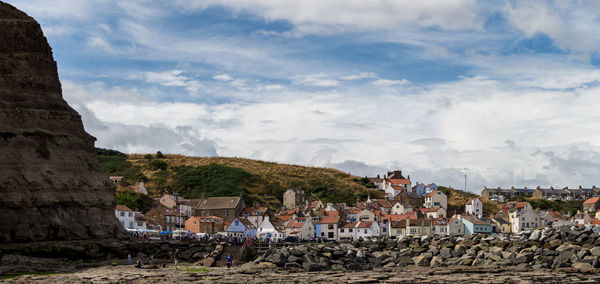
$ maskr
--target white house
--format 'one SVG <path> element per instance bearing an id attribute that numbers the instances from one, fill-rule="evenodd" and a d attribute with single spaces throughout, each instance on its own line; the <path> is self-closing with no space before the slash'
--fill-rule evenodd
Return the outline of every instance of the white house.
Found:
<path id="1" fill-rule="evenodd" d="M 465 232 L 465 227 L 463 222 L 462 221 L 462 216 L 460 215 L 455 215 L 448 221 L 447 226 L 447 230 L 446 230 L 448 235 L 463 235 Z"/>
<path id="2" fill-rule="evenodd" d="M 266 215 L 263 221 L 257 230 L 257 237 L 263 240 L 278 241 L 285 239 L 285 229 L 281 221 L 275 218 L 271 221 L 269 217 Z"/>
<path id="3" fill-rule="evenodd" d="M 339 239 L 354 239 L 372 237 L 380 235 L 380 227 L 378 222 L 368 221 L 360 221 L 356 222 L 351 222 L 340 226 L 338 230 L 338 235 Z"/>
<path id="4" fill-rule="evenodd" d="M 379 222 L 369 221 L 359 221 L 356 226 L 355 229 L 355 239 L 362 238 L 370 237 L 379 236 L 380 232 L 380 227 L 378 223 Z"/>
<path id="5" fill-rule="evenodd" d="M 395 171 L 391 172 L 388 172 L 388 176 L 383 180 L 382 187 L 385 192 L 387 198 L 391 200 L 395 198 L 400 192 L 408 192 L 412 190 L 411 185 L 410 176 L 403 177 L 401 171 Z"/>
<path id="6" fill-rule="evenodd" d="M 442 191 L 436 190 L 437 191 L 433 191 L 425 196 L 424 206 L 427 208 L 440 207 L 447 209 L 447 197 Z"/>
<path id="7" fill-rule="evenodd" d="M 244 218 L 237 218 L 233 220 L 233 221 L 226 229 L 227 235 L 229 236 L 240 237 L 249 237 L 251 238 L 256 236 L 256 229 L 249 220 L 248 220 Z"/>
<path id="8" fill-rule="evenodd" d="M 401 202 L 398 202 L 394 204 L 392 208 L 392 214 L 405 214 L 413 211 L 413 209 L 409 207 L 405 207 Z"/>
<path id="9" fill-rule="evenodd" d="M 466 203 L 465 207 L 465 211 L 467 215 L 468 214 L 478 217 L 476 218 L 482 218 L 483 214 L 483 203 L 477 198 L 473 198 L 475 199 L 471 199 Z"/>
<path id="10" fill-rule="evenodd" d="M 357 214 L 356 215 L 356 221 L 375 221 L 375 214 L 369 210 L 365 209 L 363 209 Z"/>
<path id="11" fill-rule="evenodd" d="M 306 217 L 301 220 L 299 219 L 293 219 L 289 221 L 286 225 L 285 231 L 287 236 L 295 236 L 302 240 L 309 240 L 314 239 L 315 235 L 315 231 L 314 224 L 312 223 L 310 218 Z"/>
<path id="12" fill-rule="evenodd" d="M 126 206 L 122 205 L 117 205 L 115 210 L 115 214 L 117 218 L 121 223 L 125 229 L 146 229 L 146 223 L 141 216 L 141 212 L 135 212 Z"/>
<path id="13" fill-rule="evenodd" d="M 543 225 L 543 222 L 538 214 L 536 213 L 528 202 L 508 202 L 502 205 L 502 210 L 508 213 L 509 221 L 511 225 L 511 233 L 517 233 L 523 231 L 529 231 Z"/>
<path id="14" fill-rule="evenodd" d="M 447 223 L 445 219 L 441 218 L 437 218 L 439 219 L 434 219 L 432 223 L 433 223 L 433 230 L 434 228 L 433 234 L 440 235 L 440 236 L 447 235 L 448 233 Z"/>
<path id="15" fill-rule="evenodd" d="M 136 186 L 130 186 L 131 189 L 136 192 L 141 194 L 148 195 L 148 193 L 147 189 L 146 189 L 143 181 L 140 181 L 138 185 Z"/>

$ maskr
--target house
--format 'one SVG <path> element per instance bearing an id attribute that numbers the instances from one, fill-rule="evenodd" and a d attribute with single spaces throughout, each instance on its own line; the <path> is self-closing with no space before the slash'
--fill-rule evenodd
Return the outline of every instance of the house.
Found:
<path id="1" fill-rule="evenodd" d="M 462 216 L 460 215 L 454 215 L 447 223 L 447 234 L 452 236 L 457 235 L 461 235 L 465 234 L 465 226 L 463 222 L 462 221 Z"/>
<path id="2" fill-rule="evenodd" d="M 379 236 L 380 234 L 380 227 L 378 222 L 372 221 L 358 221 L 355 227 L 355 239 L 371 237 Z"/>
<path id="3" fill-rule="evenodd" d="M 309 203 L 304 207 L 302 211 L 304 212 L 308 212 L 308 211 L 320 209 L 325 208 L 324 204 L 319 200 L 317 200 Z"/>
<path id="4" fill-rule="evenodd" d="M 321 221 L 321 236 L 326 238 L 328 240 L 338 240 L 338 227 L 341 223 L 341 217 L 339 211 L 326 211 Z"/>
<path id="5" fill-rule="evenodd" d="M 357 213 L 358 215 L 361 211 L 359 208 L 355 207 L 346 207 L 344 210 L 346 217 L 346 222 L 356 222 L 357 220 Z"/>
<path id="6" fill-rule="evenodd" d="M 391 212 L 392 210 L 391 214 L 404 214 L 410 212 L 414 211 L 413 210 L 412 208 L 405 206 L 400 202 L 396 202 L 393 206 Z"/>
<path id="7" fill-rule="evenodd" d="M 192 216 L 192 209 L 190 201 L 183 198 L 177 194 L 170 194 L 166 191 L 159 199 L 159 204 L 167 208 L 177 210 L 182 213 L 186 216 Z M 144 182 L 141 182 L 142 187 Z"/>
<path id="8" fill-rule="evenodd" d="M 447 227 L 447 223 L 445 219 L 443 218 L 432 219 L 433 229 L 433 234 L 442 236 L 448 234 Z"/>
<path id="9" fill-rule="evenodd" d="M 322 233 L 321 226 L 321 222 L 323 218 L 324 214 L 324 212 L 321 208 L 320 210 L 316 210 L 309 212 L 309 213 L 306 217 L 311 219 L 311 223 L 312 223 L 314 227 L 315 237 L 324 237 L 324 233 Z"/>
<path id="10" fill-rule="evenodd" d="M 274 242 L 282 240 L 285 238 L 285 227 L 282 221 L 275 217 L 270 219 L 267 215 L 257 230 L 257 237 L 265 241 L 272 241 Z"/>
<path id="11" fill-rule="evenodd" d="M 434 219 L 441 218 L 445 218 L 446 216 L 446 210 L 442 207 L 435 207 L 431 208 L 419 208 L 418 210 L 427 218 Z"/>
<path id="12" fill-rule="evenodd" d="M 592 197 L 594 198 L 590 198 L 584 201 L 583 206 L 583 211 L 589 213 L 594 213 L 600 210 L 598 210 L 600 205 L 600 197 Z"/>
<path id="13" fill-rule="evenodd" d="M 214 234 L 218 232 L 221 232 L 226 230 L 223 219 L 219 217 L 215 216 L 192 216 L 185 221 L 185 230 L 187 230 L 196 233 Z"/>
<path id="14" fill-rule="evenodd" d="M 124 181 L 123 176 L 109 176 L 109 180 L 112 182 L 116 185 L 126 186 L 124 185 L 126 185 L 125 179 Z"/>
<path id="15" fill-rule="evenodd" d="M 590 224 L 591 219 L 589 215 L 585 212 L 578 210 L 576 214 L 574 215 L 573 222 L 577 225 L 581 226 Z"/>
<path id="16" fill-rule="evenodd" d="M 433 191 L 437 191 L 438 190 L 438 186 L 434 183 L 430 183 L 432 184 L 427 184 L 425 187 L 425 194 L 428 194 Z"/>
<path id="17" fill-rule="evenodd" d="M 424 206 L 427 208 L 441 207 L 445 209 L 447 209 L 447 197 L 442 191 L 436 190 L 437 191 L 433 191 L 425 196 Z"/>
<path id="18" fill-rule="evenodd" d="M 241 196 L 233 196 L 231 197 L 209 197 L 191 201 L 192 208 L 194 216 L 217 216 L 221 218 L 225 221 L 231 222 L 232 221 L 239 216 L 240 213 L 245 206 L 244 202 Z"/>
<path id="19" fill-rule="evenodd" d="M 265 216 L 272 216 L 272 214 L 269 208 L 267 207 L 247 207 L 242 209 L 239 215 L 239 217 L 240 217 L 247 219 L 256 229 L 263 221 Z"/>
<path id="20" fill-rule="evenodd" d="M 561 189 L 554 189 L 553 187 L 547 188 L 540 188 L 539 185 L 533 193 L 533 197 L 535 198 L 553 200 L 568 200 L 572 199 L 571 197 L 571 193 L 567 190 L 565 188 Z"/>
<path id="21" fill-rule="evenodd" d="M 125 229 L 135 229 L 136 225 L 137 225 L 135 219 L 135 212 L 126 206 L 124 205 L 117 205 L 115 210 L 115 214 L 117 218 Z"/>
<path id="22" fill-rule="evenodd" d="M 415 193 L 409 192 L 400 192 L 394 199 L 394 201 L 399 202 L 403 205 L 407 207 L 416 208 L 421 207 L 423 204 L 423 197 L 420 195 Z"/>
<path id="23" fill-rule="evenodd" d="M 178 211 L 178 210 L 161 207 L 154 207 L 144 214 L 146 218 L 152 220 L 160 226 L 163 230 L 170 231 L 176 230 L 184 228 L 184 222 L 185 216 Z"/>
<path id="24" fill-rule="evenodd" d="M 475 199 L 471 199 L 466 203 L 465 208 L 465 213 L 468 214 L 475 216 L 478 218 L 482 218 L 483 216 L 483 203 L 477 198 L 473 198 Z"/>
<path id="25" fill-rule="evenodd" d="M 226 228 L 227 235 L 230 236 L 237 237 L 252 238 L 256 236 L 256 229 L 250 221 L 244 218 L 239 217 L 234 219 L 232 223 Z"/>
<path id="26" fill-rule="evenodd" d="M 380 178 L 380 175 L 375 176 L 377 177 L 367 177 L 370 181 L 374 183 L 375 187 L 375 189 L 380 190 L 384 189 L 383 188 L 383 179 Z"/>
<path id="27" fill-rule="evenodd" d="M 305 204 L 305 193 L 303 190 L 295 188 L 290 188 L 284 192 L 283 197 L 283 205 L 285 209 L 290 209 L 301 206 Z"/>
<path id="28" fill-rule="evenodd" d="M 536 213 L 528 202 L 508 202 L 501 205 L 501 210 L 505 212 L 511 225 L 511 232 L 514 233 L 531 230 L 540 226 L 542 223 L 538 214 Z"/>
<path id="29" fill-rule="evenodd" d="M 420 195 L 424 195 L 426 194 L 426 190 L 425 189 L 426 185 L 423 183 L 421 183 L 417 182 L 412 188 L 412 192 L 413 192 Z"/>
<path id="30" fill-rule="evenodd" d="M 540 225 L 543 226 L 550 226 L 554 224 L 556 222 L 564 221 L 564 216 L 559 212 L 549 210 L 541 212 L 540 213 Z"/>
<path id="31" fill-rule="evenodd" d="M 496 233 L 511 233 L 511 224 L 507 220 L 500 218 L 491 218 L 490 220 L 493 227 L 492 230 Z"/>
<path id="32" fill-rule="evenodd" d="M 387 199 L 393 199 L 401 192 L 409 192 L 411 189 L 411 185 L 410 176 L 406 177 L 402 176 L 402 172 L 398 170 L 392 172 L 388 172 L 387 178 L 385 176 L 383 181 L 382 186 L 386 194 Z"/>
<path id="33" fill-rule="evenodd" d="M 401 235 L 404 236 L 415 236 L 432 235 L 433 231 L 432 221 L 428 219 L 407 219 L 396 222 L 392 222 L 390 232 L 391 233 L 397 236 Z"/>
<path id="34" fill-rule="evenodd" d="M 366 209 L 364 209 L 362 210 L 356 214 L 356 221 L 376 221 L 374 212 L 371 211 Z"/>
<path id="35" fill-rule="evenodd" d="M 500 202 L 504 202 L 504 201 L 509 199 L 517 193 L 511 189 L 501 189 L 500 187 L 494 188 L 487 188 L 485 185 L 484 188 L 481 193 L 482 197 L 493 201 Z"/>
<path id="36" fill-rule="evenodd" d="M 462 223 L 464 224 L 465 234 L 484 233 L 491 234 L 493 230 L 492 229 L 492 225 L 472 215 L 463 215 L 461 219 Z"/>
<path id="37" fill-rule="evenodd" d="M 355 234 L 354 229 L 356 226 L 358 222 L 354 221 L 355 222 L 350 222 L 343 224 L 340 225 L 338 229 L 338 239 L 341 240 L 348 240 L 353 239 L 355 238 Z"/>
<path id="38" fill-rule="evenodd" d="M 146 189 L 143 181 L 140 181 L 138 185 L 136 186 L 129 186 L 129 188 L 133 190 L 133 191 L 141 194 L 148 195 L 148 193 L 147 189 Z"/>
<path id="39" fill-rule="evenodd" d="M 286 224 L 285 229 L 286 236 L 295 236 L 302 240 L 311 240 L 315 238 L 315 232 L 314 225 L 311 221 L 311 219 L 306 217 L 298 218 L 297 219 L 291 220 Z"/>

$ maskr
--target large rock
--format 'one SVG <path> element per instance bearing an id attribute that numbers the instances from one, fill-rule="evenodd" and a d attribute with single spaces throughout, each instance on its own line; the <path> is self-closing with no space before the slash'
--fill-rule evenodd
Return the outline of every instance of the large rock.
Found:
<path id="1" fill-rule="evenodd" d="M 0 242 L 25 242 L 55 240 L 76 240 L 80 239 L 125 237 L 126 233 L 114 215 L 115 202 L 114 187 L 102 171 L 94 149 L 95 138 L 85 132 L 80 115 L 63 100 L 56 65 L 51 50 L 38 23 L 32 18 L 8 4 L 0 2 L 0 217 Z"/>

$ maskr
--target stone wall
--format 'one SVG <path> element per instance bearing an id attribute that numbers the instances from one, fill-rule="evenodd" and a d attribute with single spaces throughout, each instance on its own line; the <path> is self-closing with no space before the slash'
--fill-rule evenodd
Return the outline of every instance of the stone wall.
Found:
<path id="1" fill-rule="evenodd" d="M 491 267 L 516 267 L 524 269 L 572 267 L 577 269 L 590 270 L 600 267 L 600 227 L 593 226 L 581 227 L 564 227 L 550 227 L 519 235 L 489 235 L 475 234 L 462 237 L 440 236 L 406 237 L 394 239 L 384 237 L 374 240 L 357 241 L 350 243 L 341 243 L 333 242 L 321 244 L 306 244 L 269 251 L 255 260 L 254 264 L 260 267 L 284 267 L 309 271 L 332 270 L 366 270 L 382 267 L 400 267 L 410 265 L 433 267 L 456 266 Z"/>

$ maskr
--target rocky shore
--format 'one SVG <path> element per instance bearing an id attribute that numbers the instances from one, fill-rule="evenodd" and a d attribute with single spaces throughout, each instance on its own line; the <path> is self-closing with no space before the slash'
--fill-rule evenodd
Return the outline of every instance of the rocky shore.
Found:
<path id="1" fill-rule="evenodd" d="M 355 241 L 351 243 L 341 243 L 333 242 L 322 244 L 310 244 L 272 250 L 257 258 L 253 263 L 258 267 L 282 267 L 294 270 L 315 271 L 352 271 L 369 270 L 382 267 L 386 268 L 401 267 L 412 265 L 423 267 L 440 267 L 453 266 L 513 268 L 526 269 L 541 269 L 571 267 L 580 271 L 596 271 L 600 266 L 600 227 L 591 226 L 583 227 L 564 227 L 549 227 L 518 235 L 484 235 L 478 234 L 462 236 L 426 236 L 420 237 L 382 238 L 374 240 Z"/>

